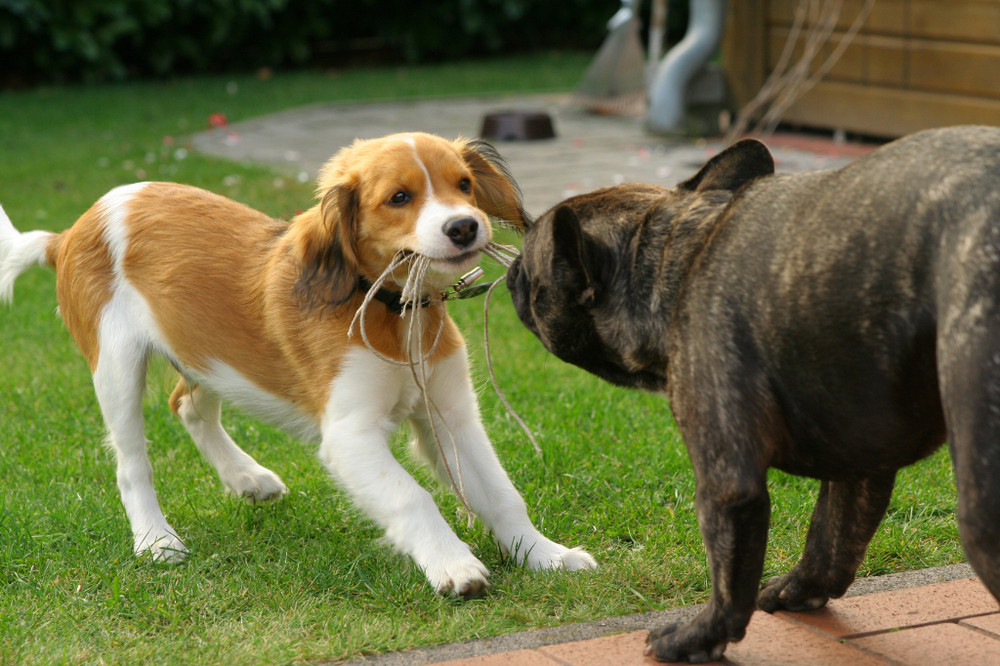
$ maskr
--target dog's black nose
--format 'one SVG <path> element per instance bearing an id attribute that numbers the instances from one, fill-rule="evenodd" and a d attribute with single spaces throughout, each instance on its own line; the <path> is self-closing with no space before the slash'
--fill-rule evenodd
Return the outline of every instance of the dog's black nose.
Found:
<path id="1" fill-rule="evenodd" d="M 477 239 L 479 225 L 477 220 L 471 217 L 451 219 L 443 225 L 443 231 L 457 247 L 463 248 L 473 243 Z"/>

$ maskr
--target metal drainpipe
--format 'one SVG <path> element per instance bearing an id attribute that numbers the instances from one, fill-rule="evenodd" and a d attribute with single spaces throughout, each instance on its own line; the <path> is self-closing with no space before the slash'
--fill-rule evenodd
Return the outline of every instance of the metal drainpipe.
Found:
<path id="1" fill-rule="evenodd" d="M 684 38 L 668 52 L 657 68 L 650 85 L 646 127 L 653 132 L 670 133 L 685 130 L 685 101 L 687 85 L 697 71 L 715 52 L 721 39 L 725 16 L 725 0 L 690 0 L 689 24 Z"/>

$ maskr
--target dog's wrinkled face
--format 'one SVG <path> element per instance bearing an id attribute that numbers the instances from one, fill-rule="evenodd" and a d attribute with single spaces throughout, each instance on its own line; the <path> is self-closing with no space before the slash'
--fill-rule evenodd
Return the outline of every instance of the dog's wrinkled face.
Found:
<path id="1" fill-rule="evenodd" d="M 615 285 L 626 282 L 620 253 L 626 251 L 631 235 L 628 219 L 649 209 L 659 199 L 670 194 L 668 189 L 650 185 L 626 186 L 609 205 L 596 205 L 607 192 L 601 191 L 569 199 L 543 215 L 529 229 L 525 237 L 521 254 L 508 269 L 507 283 L 519 318 L 542 342 L 547 349 L 558 357 L 616 384 L 654 388 L 662 383 L 662 376 L 651 374 L 627 354 L 622 336 L 631 334 L 620 330 L 617 308 L 630 294 L 615 292 Z"/>
<path id="2" fill-rule="evenodd" d="M 750 140 L 738 143 L 715 157 L 693 177 L 673 189 L 647 184 L 629 184 L 604 189 L 567 199 L 538 219 L 525 234 L 521 256 L 508 268 L 507 283 L 519 318 L 555 356 L 616 384 L 653 390 L 666 387 L 665 324 L 673 295 L 668 256 L 686 249 L 672 247 L 674 226 L 693 227 L 722 207 L 738 189 L 754 179 L 773 173 L 773 161 L 763 144 Z"/>

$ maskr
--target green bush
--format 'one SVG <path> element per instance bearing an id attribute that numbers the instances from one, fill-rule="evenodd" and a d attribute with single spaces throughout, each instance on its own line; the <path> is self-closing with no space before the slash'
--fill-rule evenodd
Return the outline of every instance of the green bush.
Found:
<path id="1" fill-rule="evenodd" d="M 604 35 L 606 20 L 619 8 L 615 0 L 560 0 L 450 0 L 416 3 L 411 0 L 127 0 L 0 0 L 0 85 L 29 84 L 41 82 L 110 80 L 195 72 L 227 71 L 311 63 L 334 64 L 362 53 L 416 62 L 555 48 L 595 49 Z"/>
<path id="2" fill-rule="evenodd" d="M 9 82 L 21 81 L 121 79 L 137 75 L 162 75 L 175 72 L 204 71 L 301 62 L 310 57 L 310 45 L 325 35 L 334 0 L 49 0 L 0 0 L 0 58 L 7 64 L 0 73 Z M 290 29 L 293 17 L 295 21 L 294 33 Z"/>

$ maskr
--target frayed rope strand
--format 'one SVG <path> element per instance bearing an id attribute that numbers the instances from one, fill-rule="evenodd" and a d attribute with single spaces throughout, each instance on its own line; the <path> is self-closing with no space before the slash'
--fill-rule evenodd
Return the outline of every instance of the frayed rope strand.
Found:
<path id="1" fill-rule="evenodd" d="M 455 438 L 427 389 L 427 362 L 436 351 L 442 338 L 445 320 L 442 316 L 433 341 L 428 351 L 424 354 L 424 310 L 423 287 L 431 260 L 426 257 L 401 250 L 371 286 L 353 318 L 348 331 L 349 338 L 358 330 L 367 349 L 382 361 L 399 366 L 409 366 L 415 384 L 422 397 L 429 424 L 445 474 L 468 516 L 470 527 L 476 516 L 466 496 L 460 458 Z M 377 292 L 393 275 L 395 271 L 403 267 L 407 268 L 407 279 L 402 288 L 401 299 L 403 306 L 401 317 L 408 317 L 406 336 L 406 360 L 401 361 L 390 357 L 376 348 L 368 337 L 365 321 L 367 309 Z M 493 388 L 508 412 L 526 434 L 539 457 L 544 458 L 542 450 L 529 427 L 514 409 L 498 385 L 493 367 L 488 328 L 488 310 L 493 290 L 506 279 L 502 277 L 492 283 L 486 293 L 484 304 L 484 339 L 488 370 Z M 506 268 L 520 255 L 518 249 L 512 246 L 490 242 L 481 252 Z M 438 428 L 438 422 L 443 425 L 450 441 L 455 463 L 454 474 Z M 441 299 L 430 302 L 433 307 L 444 307 Z"/>
<path id="2" fill-rule="evenodd" d="M 412 312 L 416 308 L 422 307 L 420 294 L 423 281 L 430 263 L 430 258 L 401 251 L 395 255 L 389 265 L 372 285 L 354 316 L 348 331 L 348 337 L 352 337 L 356 327 L 360 332 L 366 347 L 381 360 L 394 365 L 405 366 L 411 363 L 413 359 L 402 361 L 389 357 L 376 348 L 368 338 L 365 321 L 367 308 L 378 291 L 397 269 L 408 264 L 410 268 L 403 290 L 402 299 L 404 303 L 402 317 L 408 311 Z M 445 318 L 442 317 L 432 345 L 426 354 L 422 354 L 422 347 L 418 349 L 419 363 L 425 363 L 438 348 L 444 328 Z M 407 340 L 407 356 L 412 350 L 411 340 Z"/>
<path id="3" fill-rule="evenodd" d="M 497 395 L 507 410 L 526 434 L 539 457 L 544 458 L 543 452 L 531 430 L 512 406 L 499 386 L 496 377 L 493 366 L 489 335 L 489 305 L 494 289 L 501 283 L 505 283 L 505 276 L 502 276 L 491 284 L 485 295 L 484 304 L 484 344 L 488 370 L 492 385 Z M 519 255 L 519 250 L 514 246 L 498 244 L 491 242 L 484 248 L 483 253 L 501 264 L 504 268 L 508 268 Z"/>
<path id="4" fill-rule="evenodd" d="M 454 436 L 446 426 L 456 464 L 457 480 L 448 461 L 436 422 L 445 423 L 440 410 L 431 398 L 427 390 L 426 363 L 438 348 L 446 319 L 442 316 L 433 342 L 427 353 L 423 353 L 423 285 L 430 262 L 430 258 L 402 251 L 397 253 L 389 265 L 372 285 L 355 315 L 349 328 L 348 335 L 352 336 L 357 325 L 366 348 L 382 361 L 399 366 L 409 366 L 414 382 L 423 398 L 425 408 L 442 466 L 450 483 L 468 516 L 470 526 L 475 516 L 466 496 L 457 446 Z M 377 292 L 396 270 L 405 265 L 410 269 L 402 291 L 403 311 L 401 317 L 409 316 L 406 334 L 406 360 L 402 361 L 391 358 L 376 348 L 368 338 L 365 322 L 367 308 Z M 434 306 L 444 307 L 440 300 Z"/>
<path id="5" fill-rule="evenodd" d="M 486 294 L 484 302 L 484 342 L 488 371 L 494 390 L 508 412 L 525 432 L 539 457 L 544 458 L 543 452 L 532 432 L 525 422 L 514 409 L 499 386 L 495 375 L 492 358 L 489 335 L 489 305 L 494 290 L 501 283 L 505 282 L 505 277 L 500 277 L 492 284 Z"/>
<path id="6" fill-rule="evenodd" d="M 427 389 L 426 356 L 409 364 L 413 380 L 423 398 L 425 408 L 430 426 L 444 469 L 453 488 L 467 514 L 469 528 L 474 523 L 475 514 L 468 502 L 465 490 L 460 458 L 457 447 L 457 443 L 451 430 L 447 425 L 440 410 L 431 397 Z M 416 345 L 418 358 L 423 345 L 423 327 L 422 323 L 423 311 L 417 300 L 408 327 L 408 341 Z M 456 469 L 453 475 L 437 426 L 438 419 L 445 427 L 454 456 Z M 413 356 L 411 350 L 410 354 L 411 360 Z"/>
<path id="7" fill-rule="evenodd" d="M 508 268 L 514 260 L 519 254 L 516 247 L 490 242 L 482 251 L 482 252 L 502 265 L 503 267 Z"/>

